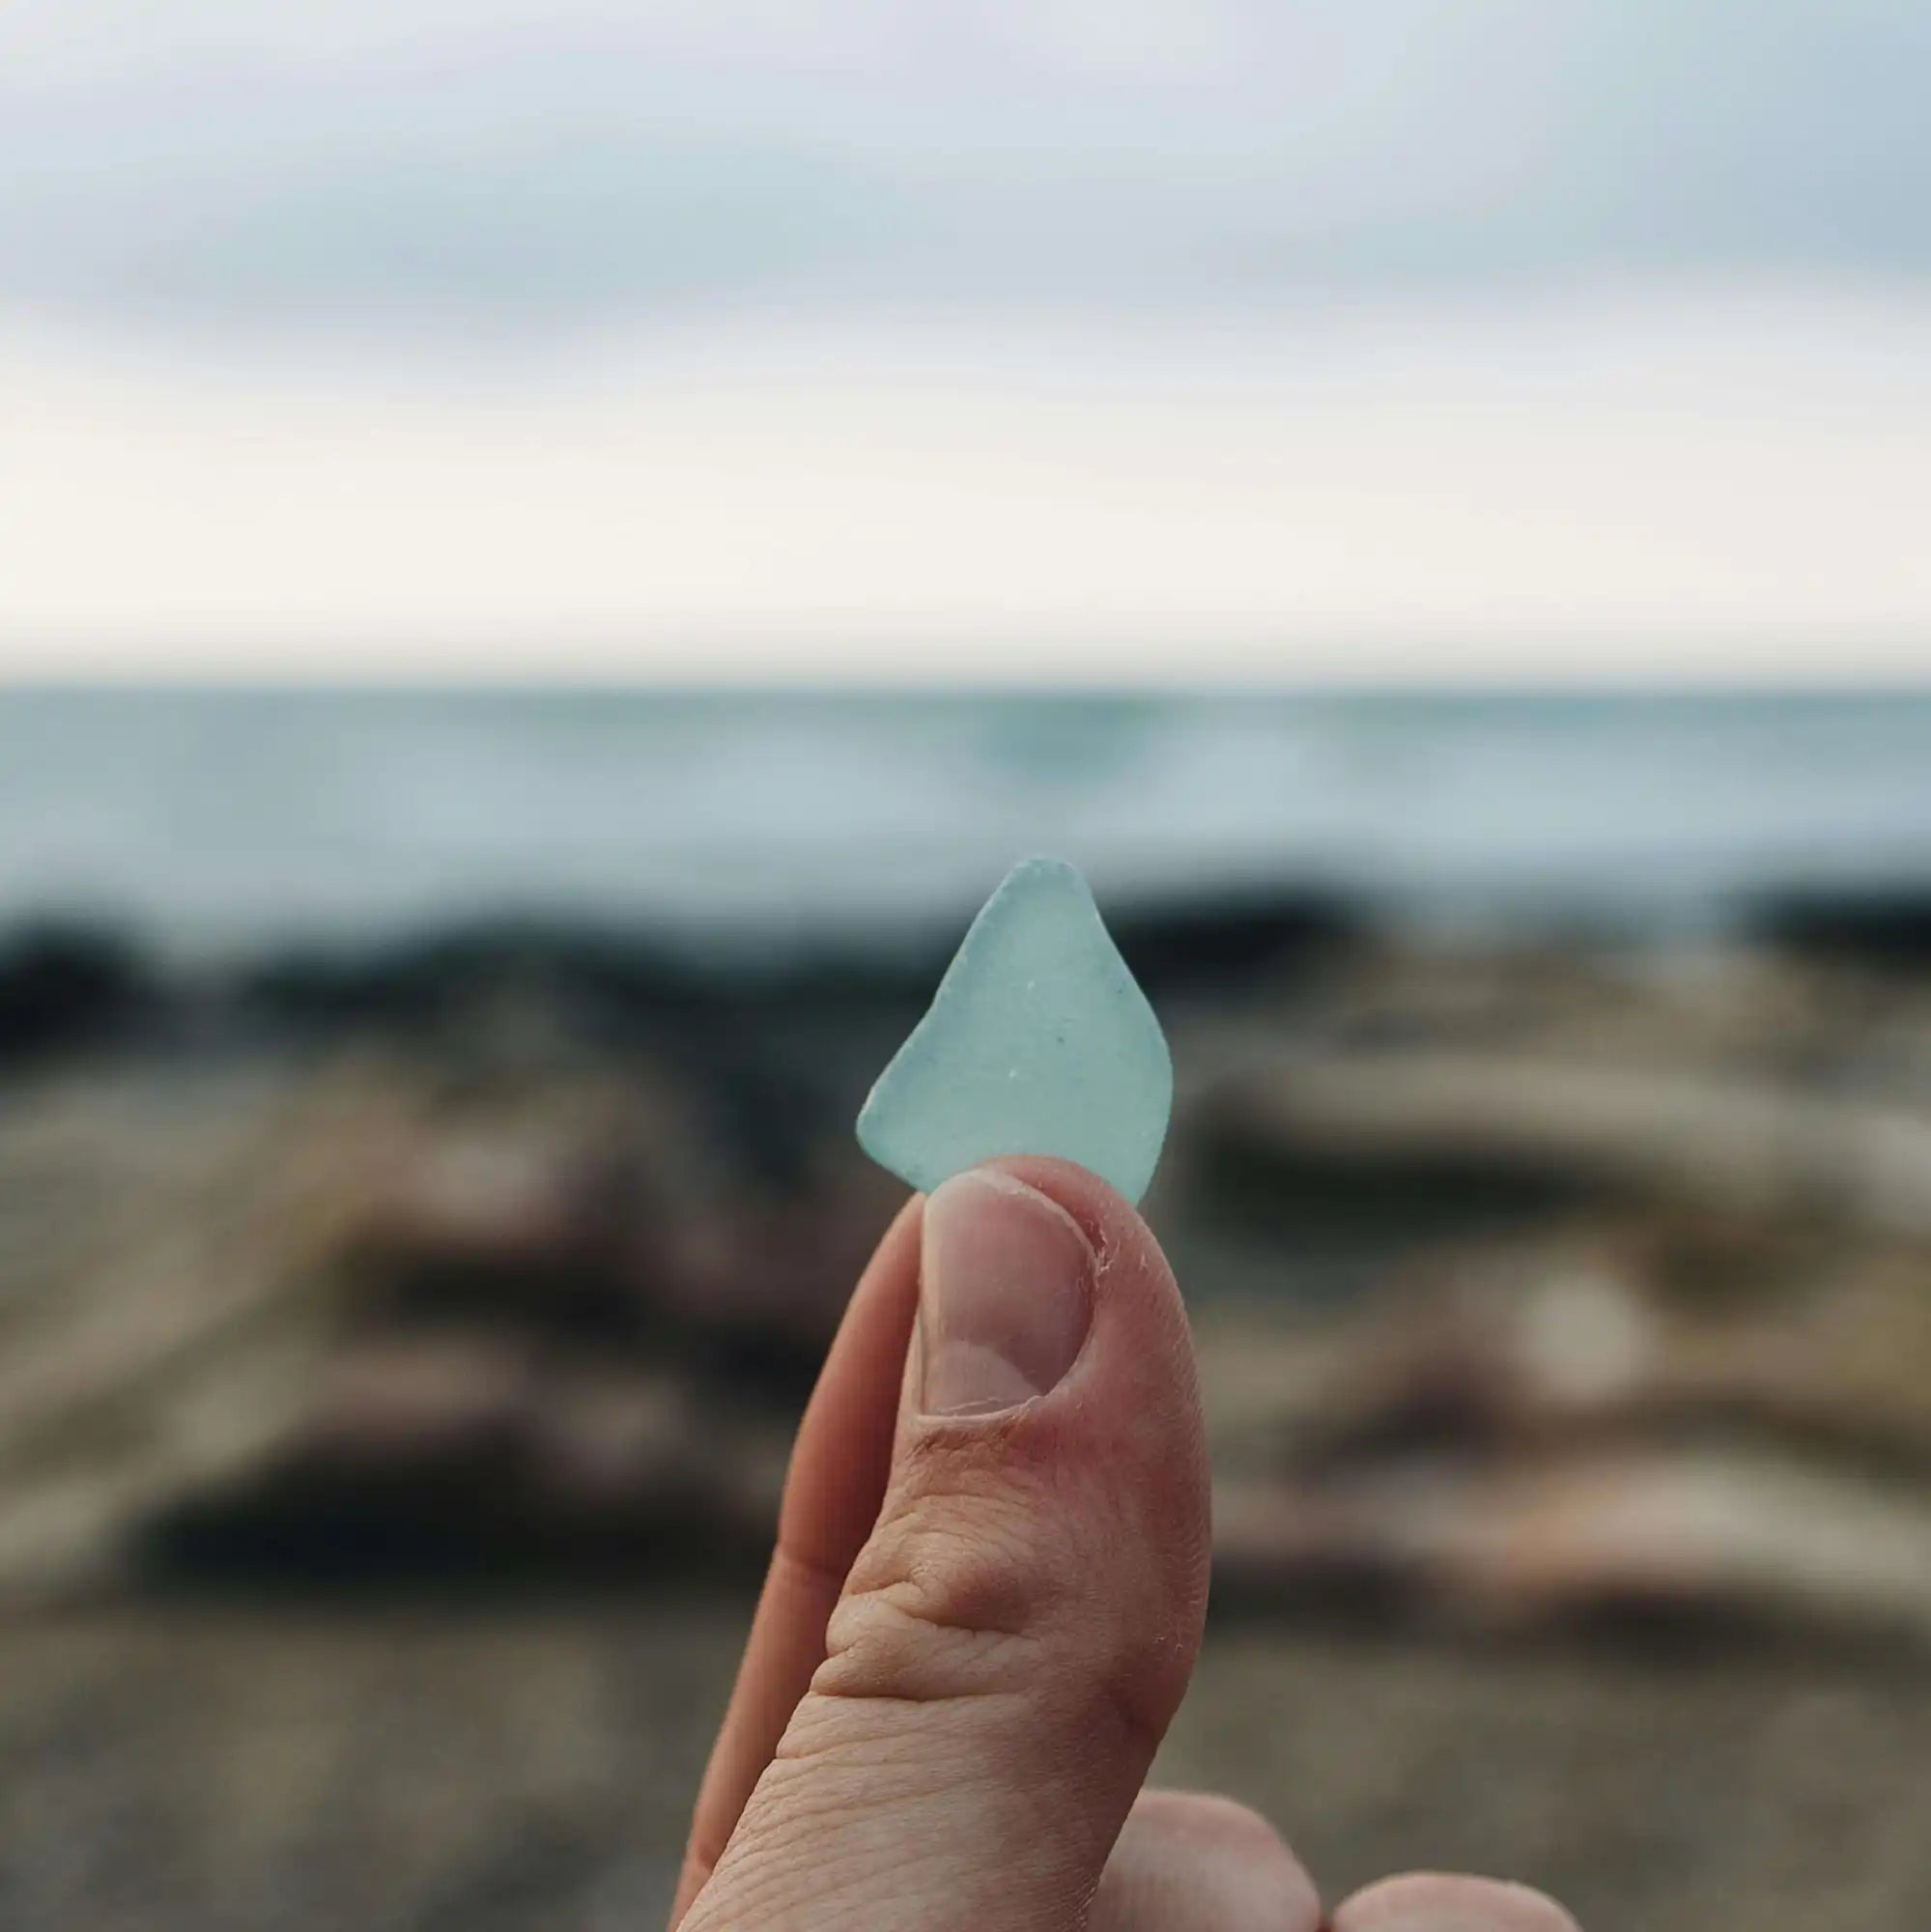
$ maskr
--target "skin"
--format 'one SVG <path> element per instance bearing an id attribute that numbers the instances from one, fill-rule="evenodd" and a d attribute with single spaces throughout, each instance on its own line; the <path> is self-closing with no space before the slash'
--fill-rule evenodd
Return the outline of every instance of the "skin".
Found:
<path id="1" fill-rule="evenodd" d="M 1021 1183 L 1069 1216 L 1093 1251 L 1090 1320 L 1073 1362 L 1046 1391 L 983 1415 L 922 1412 L 925 1342 L 919 1318 L 923 1196 L 906 1204 L 861 1278 L 802 1424 L 789 1471 L 775 1551 L 734 1691 L 699 1795 L 670 1926 L 686 1932 L 1578 1932 L 1571 1917 L 1542 1895 L 1487 1879 L 1412 1873 L 1357 1891 L 1324 1918 L 1315 1887 L 1271 1824 L 1225 1798 L 1142 1789 L 1151 1757 L 1184 1691 L 1198 1652 L 1209 1557 L 1207 1475 L 1192 1349 L 1177 1286 L 1155 1240 L 1131 1206 L 1083 1168 L 1031 1157 L 988 1163 L 1002 1187 Z"/>

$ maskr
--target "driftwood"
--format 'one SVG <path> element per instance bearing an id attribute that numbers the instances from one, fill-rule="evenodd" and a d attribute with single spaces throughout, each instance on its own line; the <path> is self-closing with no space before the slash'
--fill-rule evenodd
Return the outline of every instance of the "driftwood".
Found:
<path id="1" fill-rule="evenodd" d="M 223 1079 L 109 1066 L 14 1090 L 0 1133 L 0 1599 L 17 1602 L 138 1575 L 141 1566 L 323 1569 L 349 1581 L 357 1562 L 510 1571 L 561 1562 L 625 1569 L 683 1557 L 699 1566 L 764 1543 L 794 1417 L 857 1269 L 898 1190 L 852 1151 L 802 1199 L 761 1194 L 690 1118 L 686 1094 L 658 1070 L 549 1069 L 452 1095 L 431 1066 L 387 1054 L 260 1065 Z"/>
<path id="2" fill-rule="evenodd" d="M 1634 1599 L 1925 1629 L 1919 1509 L 1931 1496 L 1931 1114 L 1866 1027 L 1777 980 L 1734 1012 L 1715 981 L 1667 996 L 1546 959 L 1529 971 L 1357 975 L 1286 1008 L 1212 1001 L 1182 1010 L 1175 1040 L 1184 1106 L 1152 1213 L 1180 1259 L 1198 1320 L 1227 1577 L 1288 1604 L 1310 1576 L 1364 1574 L 1415 1598 L 1527 1616 Z M 722 1548 L 756 1552 L 766 1535 L 790 1425 L 845 1293 L 899 1193 L 852 1151 L 843 1120 L 780 1106 L 782 1147 L 725 1126 L 702 1066 L 633 1041 L 619 1060 L 523 1025 L 484 1055 L 403 1043 L 230 1054 L 224 1067 L 132 1055 L 14 1079 L 0 1117 L 0 1599 L 57 1592 L 166 1560 L 312 1563 L 333 1537 L 355 1563 L 377 1543 L 513 1569 L 591 1559 L 685 1575 Z M 1296 1208 L 1238 1234 L 1223 1181 L 1265 1192 L 1274 1162 L 1307 1204 L 1327 1174 L 1351 1169 L 1364 1260 L 1343 1302 L 1294 1311 Z M 1563 1185 L 1481 1236 L 1403 1211 L 1415 1175 L 1551 1176 Z M 1883 1039 L 1917 1037 L 1915 1009 L 1892 1006 Z M 1236 1280 L 1265 1302 L 1217 1296 Z"/>
<path id="3" fill-rule="evenodd" d="M 1370 1584 L 1416 1606 L 1521 1622 L 1610 1609 L 1690 1611 L 1931 1638 L 1931 1247 L 1823 1239 L 1683 1214 L 1595 1225 L 1417 1263 L 1377 1302 L 1257 1334 L 1251 1321 L 1202 1320 L 1203 1389 L 1214 1433 L 1217 1562 L 1230 1588 L 1286 1605 L 1316 1583 Z"/>
<path id="4" fill-rule="evenodd" d="M 0 1589 L 12 1594 L 82 1584 L 113 1568 L 128 1526 L 162 1502 L 241 1472 L 294 1427 L 331 1341 L 335 1281 L 328 1266 L 371 1210 L 412 1130 L 406 1089 L 356 1067 L 309 1083 L 237 1079 L 212 1094 L 114 1075 L 79 1077 L 26 1098 L 17 1092 L 0 1136 L 6 1221 L 14 1247 L 0 1271 Z"/>
<path id="5" fill-rule="evenodd" d="M 1907 1234 L 1931 1234 L 1931 1110 L 1730 1074 L 1595 1064 L 1546 1056 L 1428 1049 L 1285 1054 L 1226 1079 L 1200 1102 L 1207 1129 L 1253 1153 L 1346 1158 L 1391 1167 L 1418 1159 L 1545 1176 L 1716 1204 L 1746 1212 L 1807 1212 Z"/>
<path id="6" fill-rule="evenodd" d="M 1613 1612 L 1717 1615 L 1931 1640 L 1931 1499 L 1916 1489 L 1881 1489 L 1786 1458 L 1710 1452 L 1616 1450 L 1493 1467 L 1425 1459 L 1377 1466 L 1327 1484 L 1224 1484 L 1216 1495 L 1216 1578 L 1231 1590 L 1288 1604 L 1298 1590 L 1338 1583 L 1405 1595 L 1418 1605 L 1491 1622 L 1528 1624 Z"/>

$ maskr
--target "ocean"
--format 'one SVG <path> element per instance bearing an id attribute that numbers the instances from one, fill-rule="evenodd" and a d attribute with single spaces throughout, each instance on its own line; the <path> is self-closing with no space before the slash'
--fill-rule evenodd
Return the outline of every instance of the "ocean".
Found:
<path id="1" fill-rule="evenodd" d="M 237 691 L 170 688 L 0 692 L 0 927 L 52 916 L 111 920 L 164 950 L 216 953 L 269 944 L 360 942 L 431 923 L 507 915 L 647 926 L 667 940 L 721 947 L 908 931 L 959 916 L 1018 855 L 1058 853 L 1083 866 L 1104 900 L 1308 888 L 1355 895 L 1390 921 L 1468 928 L 1586 924 L 1636 933 L 1719 928 L 1765 893 L 1931 890 L 1931 694 L 1843 696 L 1284 694 L 1034 696 L 407 690 Z"/>

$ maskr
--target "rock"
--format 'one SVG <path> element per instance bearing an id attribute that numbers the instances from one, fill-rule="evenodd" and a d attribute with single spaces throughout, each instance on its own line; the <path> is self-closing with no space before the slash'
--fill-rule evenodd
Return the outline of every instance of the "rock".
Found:
<path id="1" fill-rule="evenodd" d="M 73 1051 L 128 1042 L 159 1014 L 163 1003 L 159 988 L 132 944 L 108 930 L 72 923 L 49 923 L 21 931 L 0 950 L 0 1065 L 16 1065 Z"/>
<path id="2" fill-rule="evenodd" d="M 1299 889 L 1230 889 L 1208 895 L 1172 896 L 1156 904 L 1109 906 L 1109 925 L 1133 975 L 1154 1000 L 1273 990 L 1301 980 L 1366 942 L 1371 928 L 1365 907 L 1345 895 L 1310 886 Z"/>
<path id="3" fill-rule="evenodd" d="M 1748 927 L 1771 945 L 1805 956 L 1841 961 L 1889 974 L 1908 974 L 1920 979 L 1931 962 L 1931 894 L 1909 887 L 1892 891 L 1794 892 L 1760 899 L 1747 913 Z"/>

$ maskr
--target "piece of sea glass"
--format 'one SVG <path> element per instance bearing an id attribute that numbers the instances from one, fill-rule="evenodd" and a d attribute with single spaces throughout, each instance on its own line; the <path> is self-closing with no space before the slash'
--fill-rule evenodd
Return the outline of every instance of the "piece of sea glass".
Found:
<path id="1" fill-rule="evenodd" d="M 1058 1155 L 1087 1167 L 1136 1203 L 1150 1184 L 1165 1134 L 1172 1101 L 1172 1062 L 1159 1024 L 1109 935 L 1082 875 L 1064 862 L 1034 858 L 1015 867 L 979 914 L 937 989 L 933 1004 L 875 1083 L 858 1120 L 858 1139 L 871 1157 L 918 1189 L 930 1190 L 950 1177 L 992 1156 L 1024 1153 Z"/>

